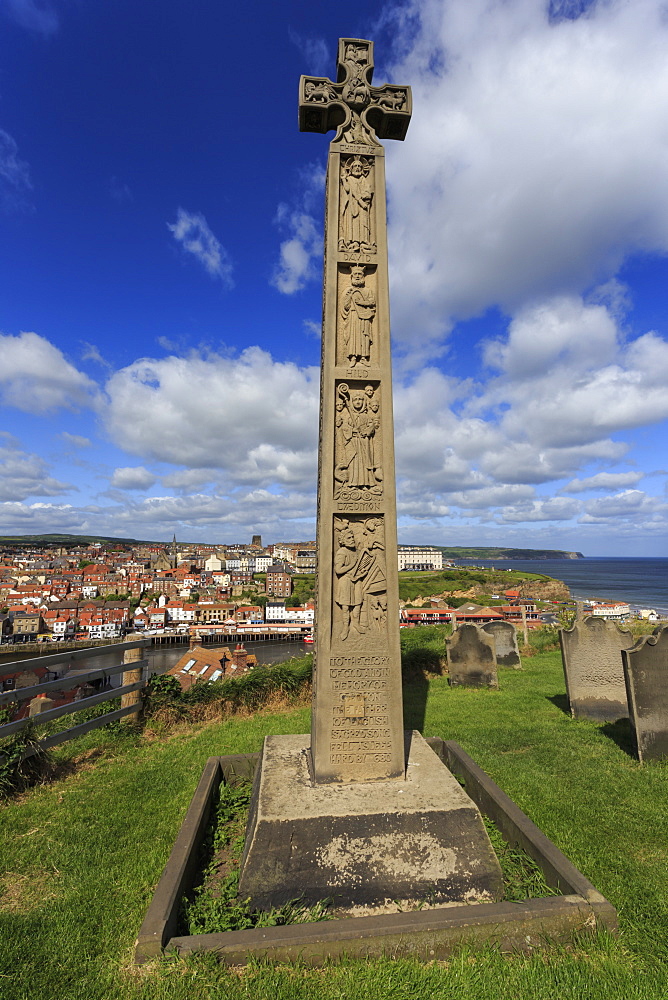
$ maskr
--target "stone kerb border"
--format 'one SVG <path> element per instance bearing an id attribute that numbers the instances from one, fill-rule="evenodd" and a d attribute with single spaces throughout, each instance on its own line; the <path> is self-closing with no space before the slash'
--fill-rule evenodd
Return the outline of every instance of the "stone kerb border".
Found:
<path id="1" fill-rule="evenodd" d="M 300 960 L 319 966 L 329 959 L 343 957 L 414 956 L 426 961 L 447 958 L 459 944 L 492 944 L 504 951 L 531 951 L 549 942 L 567 942 L 576 933 L 602 926 L 615 933 L 617 926 L 616 910 L 581 873 L 454 741 L 445 741 L 437 737 L 426 740 L 454 774 L 465 782 L 466 790 L 484 814 L 495 823 L 509 843 L 525 850 L 540 867 L 547 882 L 564 895 L 506 903 L 479 903 L 394 914 L 340 919 L 323 922 L 188 936 L 176 936 L 180 902 L 195 873 L 200 843 L 204 835 L 214 797 L 220 782 L 253 777 L 260 754 L 232 755 L 209 758 L 143 922 L 135 946 L 135 963 L 141 965 L 161 955 L 164 949 L 175 949 L 180 955 L 201 951 L 214 952 L 225 964 L 242 965 L 259 958 L 280 962 Z"/>

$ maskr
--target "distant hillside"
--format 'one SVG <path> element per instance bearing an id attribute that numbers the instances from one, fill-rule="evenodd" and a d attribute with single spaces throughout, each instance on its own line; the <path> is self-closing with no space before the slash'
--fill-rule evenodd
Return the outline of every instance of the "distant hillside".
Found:
<path id="1" fill-rule="evenodd" d="M 77 545 L 98 543 L 139 544 L 165 544 L 140 541 L 135 539 L 93 535 L 67 534 L 55 534 L 20 535 L 14 536 L 0 536 L 0 545 L 9 546 L 62 547 L 66 548 Z"/>
<path id="2" fill-rule="evenodd" d="M 529 549 L 493 547 L 457 547 L 435 546 L 442 551 L 444 558 L 457 559 L 488 559 L 533 560 L 558 559 L 575 559 L 584 558 L 583 553 L 561 550 Z"/>

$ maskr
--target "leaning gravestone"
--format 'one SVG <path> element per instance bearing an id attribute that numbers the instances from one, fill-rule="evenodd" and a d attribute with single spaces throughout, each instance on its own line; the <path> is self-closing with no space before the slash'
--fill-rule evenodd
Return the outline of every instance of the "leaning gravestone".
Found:
<path id="1" fill-rule="evenodd" d="M 477 808 L 418 732 L 404 735 L 402 707 L 385 188 L 383 138 L 404 139 L 411 115 L 411 88 L 399 86 L 372 87 L 373 42 L 359 39 L 339 39 L 337 79 L 301 77 L 299 115 L 301 131 L 337 132 L 330 146 L 327 172 L 317 538 L 317 612 L 311 736 L 267 737 L 257 773 L 240 876 L 240 894 L 263 908 L 299 896 L 311 902 L 328 896 L 341 903 L 371 903 L 404 896 L 452 900 L 495 897 L 502 889 L 501 873 Z"/>
<path id="2" fill-rule="evenodd" d="M 575 718 L 585 718 L 601 722 L 617 720 L 628 716 L 627 700 L 621 656 L 622 651 L 630 648 L 635 641 L 630 631 L 621 629 L 616 624 L 595 616 L 588 616 L 583 619 L 577 619 L 571 628 L 559 630 L 564 673 L 571 714 Z"/>
<path id="3" fill-rule="evenodd" d="M 652 636 L 644 636 L 633 648 L 622 651 L 624 674 L 628 699 L 629 716 L 635 739 L 639 761 L 668 759 L 668 625 L 657 627 Z"/>
<path id="4" fill-rule="evenodd" d="M 446 647 L 450 685 L 459 686 L 498 688 L 497 662 L 495 638 L 473 624 L 463 624 L 456 629 L 451 637 L 446 640 Z"/>
<path id="5" fill-rule="evenodd" d="M 508 667 L 517 669 L 521 668 L 521 663 L 517 638 L 517 630 L 511 622 L 501 621 L 491 621 L 482 626 L 482 631 L 489 635 L 494 637 L 495 641 L 497 667 Z"/>

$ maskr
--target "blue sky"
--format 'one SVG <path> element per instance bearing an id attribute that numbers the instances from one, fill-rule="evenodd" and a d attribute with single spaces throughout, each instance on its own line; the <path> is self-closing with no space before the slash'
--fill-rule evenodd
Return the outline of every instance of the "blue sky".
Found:
<path id="1" fill-rule="evenodd" d="M 297 131 L 297 86 L 300 73 L 334 76 L 338 36 L 375 39 L 376 81 L 412 85 L 414 116 L 405 143 L 386 142 L 400 542 L 579 549 L 588 555 L 665 555 L 668 523 L 666 422 L 668 418 L 668 25 L 661 0 L 426 0 L 307 3 L 113 0 L 0 0 L 0 532 L 66 531 L 161 539 L 241 541 L 260 531 L 267 541 L 314 537 L 323 194 L 328 138 Z"/>

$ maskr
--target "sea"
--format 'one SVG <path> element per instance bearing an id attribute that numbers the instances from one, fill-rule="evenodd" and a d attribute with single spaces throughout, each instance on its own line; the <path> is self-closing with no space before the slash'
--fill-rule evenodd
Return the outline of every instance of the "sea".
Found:
<path id="1" fill-rule="evenodd" d="M 544 574 L 562 581 L 568 586 L 572 597 L 578 600 L 614 601 L 619 600 L 628 602 L 632 610 L 653 609 L 663 617 L 668 616 L 668 558 L 653 558 L 586 557 L 581 559 L 491 560 L 460 559 L 454 560 L 457 565 L 472 565 L 525 571 Z"/>

